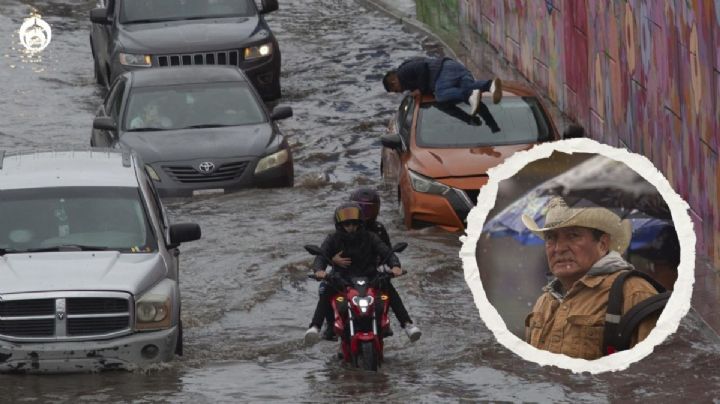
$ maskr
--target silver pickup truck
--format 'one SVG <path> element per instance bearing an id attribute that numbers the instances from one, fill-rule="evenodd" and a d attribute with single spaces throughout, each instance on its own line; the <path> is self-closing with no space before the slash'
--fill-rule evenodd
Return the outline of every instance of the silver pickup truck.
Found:
<path id="1" fill-rule="evenodd" d="M 200 226 L 192 223 L 169 225 L 163 208 L 143 165 L 133 154 L 97 151 L 43 152 L 10 155 L 0 152 L 0 372 L 62 372 L 124 368 L 171 360 L 176 352 L 182 354 L 182 325 L 180 319 L 180 293 L 178 281 L 179 243 L 200 239 Z"/>

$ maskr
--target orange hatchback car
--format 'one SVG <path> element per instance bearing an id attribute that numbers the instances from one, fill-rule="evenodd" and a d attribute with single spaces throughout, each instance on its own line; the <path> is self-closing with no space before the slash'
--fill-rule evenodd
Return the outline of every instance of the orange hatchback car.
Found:
<path id="1" fill-rule="evenodd" d="M 469 115 L 470 106 L 463 104 L 448 106 L 435 103 L 431 96 L 405 96 L 389 126 L 389 133 L 381 137 L 382 146 L 381 171 L 386 182 L 396 186 L 400 214 L 407 228 L 418 228 L 436 225 L 450 231 L 458 231 L 465 228 L 467 215 L 476 203 L 480 188 L 488 181 L 487 170 L 501 163 L 514 152 L 531 148 L 534 144 L 560 139 L 558 132 L 541 102 L 533 91 L 516 83 L 503 82 L 503 100 L 498 104 L 491 104 L 489 94 L 484 94 L 480 116 L 474 117 Z"/>

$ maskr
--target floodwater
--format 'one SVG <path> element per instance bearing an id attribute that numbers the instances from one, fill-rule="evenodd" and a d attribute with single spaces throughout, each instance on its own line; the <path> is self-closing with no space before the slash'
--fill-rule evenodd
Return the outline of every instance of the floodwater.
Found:
<path id="1" fill-rule="evenodd" d="M 293 107 L 296 116 L 280 123 L 294 149 L 297 185 L 291 189 L 247 190 L 231 194 L 167 202 L 174 222 L 193 221 L 202 225 L 203 239 L 182 247 L 181 283 L 185 332 L 185 355 L 170 363 L 132 371 L 63 375 L 0 375 L 0 397 L 7 402 L 69 402 L 128 401 L 136 402 L 355 401 L 470 401 L 487 400 L 557 402 L 584 402 L 670 400 L 692 397 L 707 401 L 720 397 L 720 342 L 694 315 L 684 320 L 678 333 L 656 349 L 655 353 L 625 372 L 590 376 L 555 368 L 545 368 L 523 360 L 497 343 L 482 323 L 462 273 L 458 235 L 435 230 L 409 231 L 400 228 L 394 193 L 383 186 L 380 176 L 380 136 L 400 98 L 385 93 L 380 82 L 383 73 L 407 57 L 437 51 L 438 45 L 421 35 L 405 32 L 398 23 L 351 0 L 286 0 L 268 19 L 278 37 L 282 52 L 283 104 Z M 409 274 L 394 281 L 424 337 L 412 345 L 395 324 L 396 336 L 387 340 L 385 365 L 377 375 L 349 369 L 335 359 L 336 344 L 324 341 L 308 349 L 300 343 L 317 299 L 317 283 L 306 278 L 311 259 L 301 246 L 319 243 L 332 228 L 331 214 L 335 206 L 360 184 L 382 188 L 382 217 L 394 241 L 407 241 L 411 245 L 400 257 Z M 88 0 L 0 1 L 0 118 L 0 149 L 12 150 L 89 146 L 90 123 L 104 92 L 94 84 L 88 37 L 88 12 L 96 3 Z M 38 56 L 24 55 L 17 38 L 17 30 L 34 7 L 53 28 L 52 44 Z"/>

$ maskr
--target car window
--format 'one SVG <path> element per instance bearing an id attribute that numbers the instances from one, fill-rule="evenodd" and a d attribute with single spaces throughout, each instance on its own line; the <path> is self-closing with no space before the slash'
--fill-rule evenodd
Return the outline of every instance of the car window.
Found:
<path id="1" fill-rule="evenodd" d="M 161 1 L 135 0 L 123 0 L 120 11 L 120 23 L 126 24 L 159 21 L 230 17 L 245 17 L 255 15 L 256 9 L 250 0 L 165 0 Z"/>
<path id="2" fill-rule="evenodd" d="M 414 113 L 414 109 L 415 103 L 413 97 L 406 97 L 400 107 L 399 120 L 400 129 L 399 132 L 405 143 L 408 144 Z"/>
<path id="3" fill-rule="evenodd" d="M 128 187 L 57 187 L 0 191 L 0 248 L 14 250 L 38 249 L 70 245 L 75 245 L 114 249 L 127 252 L 148 252 L 157 250 L 157 243 L 150 228 L 140 197 L 138 188 Z"/>
<path id="4" fill-rule="evenodd" d="M 465 117 L 469 117 L 469 106 L 465 104 L 459 104 L 452 110 L 461 112 L 448 113 L 449 108 L 440 108 L 434 103 L 425 104 L 421 106 L 418 122 L 417 137 L 416 141 L 418 145 L 425 147 L 473 147 L 494 145 L 533 143 L 550 140 L 552 136 L 548 119 L 541 108 L 537 99 L 533 97 L 505 97 L 500 104 L 484 104 L 487 108 L 487 114 L 479 114 L 480 124 L 475 123 L 471 124 Z M 488 123 L 488 119 L 492 119 L 498 124 L 495 132 Z"/>
<path id="5" fill-rule="evenodd" d="M 267 118 L 258 100 L 248 85 L 241 83 L 213 83 L 211 84 L 185 85 L 162 87 L 144 87 L 132 89 L 128 98 L 124 121 L 124 128 L 129 131 L 152 130 L 172 130 L 189 128 L 233 126 L 256 124 L 266 122 Z"/>
<path id="6" fill-rule="evenodd" d="M 109 116 L 113 117 L 117 123 L 118 120 L 119 112 L 121 108 L 122 104 L 122 97 L 125 87 L 126 81 L 120 78 L 110 90 L 105 100 L 104 105 L 105 113 Z"/>

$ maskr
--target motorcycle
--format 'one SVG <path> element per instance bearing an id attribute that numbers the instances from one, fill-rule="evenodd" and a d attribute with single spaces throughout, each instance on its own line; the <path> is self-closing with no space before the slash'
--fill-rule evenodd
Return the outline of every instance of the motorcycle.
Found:
<path id="1" fill-rule="evenodd" d="M 336 335 L 340 336 L 340 346 L 344 361 L 365 370 L 377 371 L 383 361 L 383 337 L 389 329 L 389 295 L 382 290 L 382 283 L 393 277 L 393 273 L 383 271 L 371 279 L 367 277 L 353 277 L 348 281 L 337 275 L 337 270 L 328 273 L 324 279 L 328 286 L 335 289 L 335 293 L 330 296 L 330 303 L 334 313 L 334 330 Z M 328 262 L 332 262 L 318 246 L 306 245 L 305 248 L 310 254 L 324 257 Z M 407 243 L 399 243 L 393 246 L 389 254 L 380 261 L 381 268 L 393 252 L 401 252 L 407 247 Z M 321 280 L 313 275 L 308 275 L 311 279 Z"/>

